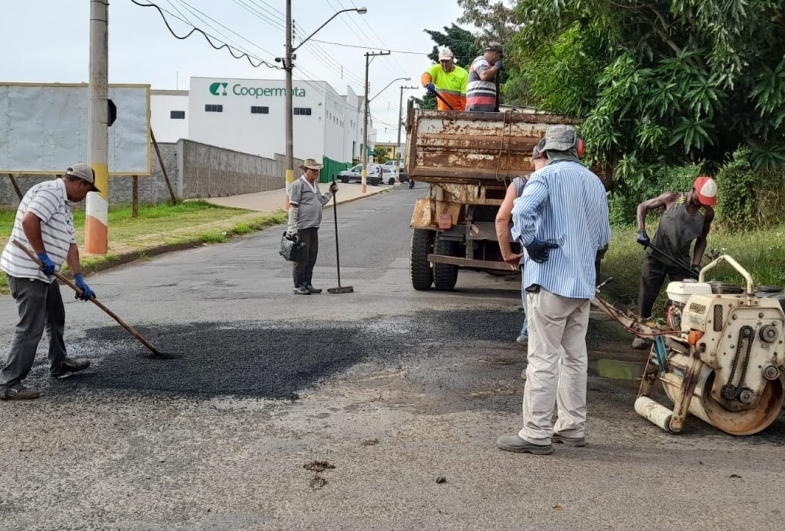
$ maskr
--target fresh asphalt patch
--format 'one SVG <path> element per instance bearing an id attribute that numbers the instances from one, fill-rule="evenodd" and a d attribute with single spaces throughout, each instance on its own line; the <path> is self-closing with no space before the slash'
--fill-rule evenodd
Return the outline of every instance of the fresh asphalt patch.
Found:
<path id="1" fill-rule="evenodd" d="M 100 327 L 72 333 L 84 336 L 66 338 L 70 356 L 89 358 L 94 364 L 87 371 L 59 380 L 46 378 L 45 340 L 39 348 L 39 357 L 27 385 L 43 389 L 47 395 L 64 395 L 94 391 L 195 397 L 238 396 L 272 399 L 297 400 L 300 392 L 324 380 L 345 372 L 360 363 L 372 363 L 375 370 L 408 369 L 410 381 L 462 394 L 471 388 L 492 397 L 499 392 L 507 398 L 521 396 L 516 386 L 499 391 L 495 385 L 499 380 L 518 381 L 525 350 L 515 343 L 523 316 L 522 312 L 479 308 L 474 310 L 448 311 L 425 311 L 391 317 L 372 317 L 356 322 L 320 322 L 286 323 L 264 321 L 219 323 L 215 322 L 136 327 L 143 337 L 172 359 L 151 359 L 149 351 L 119 326 Z M 624 351 L 629 338 L 611 322 L 591 320 L 587 339 L 589 349 Z"/>
<path id="2" fill-rule="evenodd" d="M 139 326 L 137 331 L 170 359 L 151 359 L 148 351 L 124 330 L 116 326 L 88 329 L 80 340 L 68 342 L 69 356 L 91 358 L 94 366 L 84 372 L 53 382 L 41 382 L 49 395 L 90 390 L 118 390 L 208 397 L 226 395 L 296 400 L 300 391 L 363 362 L 372 362 L 395 367 L 429 357 L 449 356 L 455 347 L 478 341 L 497 341 L 510 345 L 520 329 L 522 313 L 487 310 L 470 311 L 418 312 L 407 316 L 375 317 L 352 323 L 338 323 L 329 321 L 285 324 L 268 322 L 196 323 L 171 326 Z M 39 353 L 36 375 L 41 376 L 46 362 Z"/>

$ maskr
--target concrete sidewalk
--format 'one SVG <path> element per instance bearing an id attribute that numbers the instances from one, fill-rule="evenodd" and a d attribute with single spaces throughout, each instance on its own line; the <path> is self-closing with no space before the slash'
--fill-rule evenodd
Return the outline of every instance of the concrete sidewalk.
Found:
<path id="1" fill-rule="evenodd" d="M 277 190 L 225 197 L 211 198 L 205 200 L 211 203 L 220 206 L 246 209 L 261 212 L 274 212 L 279 209 L 283 209 L 285 205 L 285 193 L 283 188 Z M 388 191 L 401 184 L 390 185 L 367 186 L 367 193 L 361 193 L 361 185 L 354 183 L 341 184 L 336 197 L 338 203 L 344 203 L 367 197 Z M 322 194 L 327 191 L 330 183 L 319 183 Z"/>

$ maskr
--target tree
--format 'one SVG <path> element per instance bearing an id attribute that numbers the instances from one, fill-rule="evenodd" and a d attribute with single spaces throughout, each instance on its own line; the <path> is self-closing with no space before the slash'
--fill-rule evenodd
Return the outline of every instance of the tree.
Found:
<path id="1" fill-rule="evenodd" d="M 378 164 L 382 164 L 390 160 L 391 160 L 389 148 L 385 147 L 376 147 L 374 150 L 376 154 L 376 159 Z"/>
<path id="2" fill-rule="evenodd" d="M 472 60 L 482 53 L 483 48 L 479 45 L 476 37 L 469 31 L 460 27 L 453 23 L 450 27 L 445 26 L 443 32 L 425 29 L 424 32 L 430 35 L 431 38 L 436 44 L 428 55 L 429 59 L 435 63 L 438 62 L 439 47 L 449 47 L 455 56 L 455 63 L 465 67 L 471 64 Z"/>
<path id="3" fill-rule="evenodd" d="M 522 98 L 530 99 L 546 110 L 584 120 L 581 130 L 596 158 L 616 164 L 618 177 L 630 179 L 643 167 L 661 162 L 723 161 L 742 144 L 750 147 L 750 158 L 756 168 L 770 168 L 785 163 L 785 43 L 785 11 L 780 0 L 518 0 L 515 19 L 523 24 L 513 43 L 520 61 L 514 82 L 526 89 Z M 460 0 L 461 4 L 487 5 L 489 0 Z"/>
<path id="4" fill-rule="evenodd" d="M 491 41 L 497 41 L 503 44 L 510 42 L 520 30 L 521 26 L 518 11 L 515 6 L 504 0 L 458 0 L 458 5 L 465 11 L 459 20 L 460 23 L 472 25 L 480 29 L 479 40 L 484 44 Z"/>

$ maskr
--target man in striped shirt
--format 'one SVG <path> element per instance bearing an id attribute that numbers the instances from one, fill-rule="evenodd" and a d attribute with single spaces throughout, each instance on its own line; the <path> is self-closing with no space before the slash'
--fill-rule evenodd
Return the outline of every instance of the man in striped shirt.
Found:
<path id="1" fill-rule="evenodd" d="M 50 376 L 58 377 L 86 369 L 90 365 L 90 361 L 67 358 L 63 335 L 65 320 L 65 312 L 58 281 L 52 276 L 66 262 L 74 277 L 74 282 L 83 292 L 76 296 L 86 301 L 96 296 L 82 277 L 72 213 L 68 202 L 75 203 L 82 201 L 90 191 L 96 191 L 94 172 L 88 164 L 78 163 L 68 168 L 63 178 L 43 182 L 31 188 L 22 199 L 18 208 L 11 237 L 0 256 L 0 269 L 6 273 L 11 294 L 17 303 L 19 319 L 6 364 L 0 373 L 0 400 L 22 400 L 39 398 L 40 391 L 24 387 L 23 383 L 32 367 L 39 342 L 45 328 L 49 336 L 49 352 Z M 13 243 L 14 239 L 33 251 L 44 266 L 40 267 Z"/>
<path id="2" fill-rule="evenodd" d="M 466 111 L 494 112 L 497 108 L 497 101 L 496 78 L 502 67 L 503 50 L 501 44 L 497 42 L 490 42 L 486 48 L 484 55 L 476 58 L 472 63 L 469 72 L 469 80 L 466 93 Z"/>
<path id="3" fill-rule="evenodd" d="M 548 166 L 533 174 L 513 209 L 513 238 L 520 240 L 527 253 L 523 280 L 527 296 L 529 331 L 527 380 L 523 401 L 523 427 L 517 434 L 498 437 L 497 446 L 506 451 L 548 454 L 553 452 L 552 441 L 572 446 L 583 446 L 585 441 L 587 367 L 588 362 L 585 338 L 588 326 L 590 301 L 595 296 L 596 276 L 595 262 L 598 251 L 609 243 L 610 236 L 609 213 L 604 187 L 599 178 L 578 162 L 579 138 L 572 127 L 561 125 L 547 129 L 544 148 L 548 161 Z M 552 425 L 553 407 L 558 406 L 558 421 Z"/>

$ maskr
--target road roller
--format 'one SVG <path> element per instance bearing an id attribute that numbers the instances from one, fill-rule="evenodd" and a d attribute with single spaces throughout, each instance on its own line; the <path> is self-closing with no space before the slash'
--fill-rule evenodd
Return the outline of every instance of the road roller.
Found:
<path id="1" fill-rule="evenodd" d="M 764 430 L 774 422 L 780 414 L 783 406 L 783 375 L 785 371 L 785 295 L 779 287 L 754 287 L 751 275 L 729 255 L 722 255 L 702 269 L 697 279 L 669 283 L 666 289 L 669 300 L 666 323 L 647 321 L 638 316 L 621 312 L 598 296 L 593 302 L 635 335 L 652 340 L 652 344 L 635 404 L 635 411 L 667 432 L 677 433 L 682 432 L 688 413 L 729 434 L 736 435 L 751 435 Z M 745 279 L 746 287 L 706 281 L 706 274 L 722 263 L 728 263 Z M 668 408 L 649 397 L 658 381 L 673 405 Z"/>

